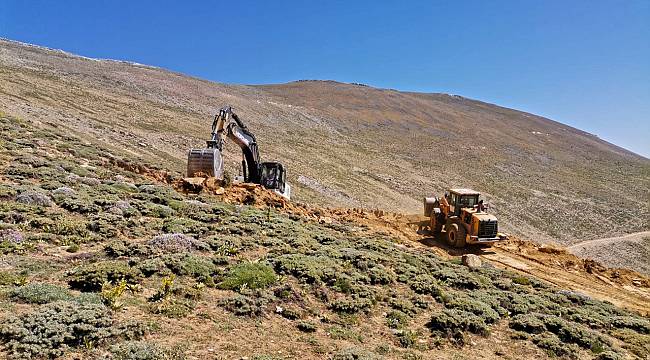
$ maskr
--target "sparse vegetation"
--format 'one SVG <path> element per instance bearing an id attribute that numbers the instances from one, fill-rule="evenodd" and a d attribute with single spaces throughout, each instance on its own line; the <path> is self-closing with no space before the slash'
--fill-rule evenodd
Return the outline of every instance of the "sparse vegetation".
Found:
<path id="1" fill-rule="evenodd" d="M 144 328 L 138 324 L 120 324 L 115 322 L 103 306 L 90 304 L 82 305 L 69 302 L 55 302 L 55 303 L 43 305 L 33 312 L 15 317 L 10 317 L 0 324 L 0 338 L 6 345 L 8 354 L 12 357 L 18 359 L 47 358 L 62 356 L 68 348 L 77 348 L 101 345 L 107 340 L 119 338 L 132 339 L 141 337 L 144 333 Z"/>
<path id="2" fill-rule="evenodd" d="M 431 347 L 462 346 L 489 339 L 493 331 L 514 331 L 514 337 L 556 357 L 569 357 L 576 353 L 604 359 L 646 353 L 650 326 L 647 318 L 572 292 L 567 292 L 533 278 L 489 267 L 471 270 L 453 261 L 444 260 L 427 251 L 396 244 L 398 239 L 357 223 L 344 221 L 320 222 L 297 214 L 285 214 L 269 208 L 226 204 L 209 194 L 184 195 L 163 184 L 153 184 L 141 174 L 124 171 L 126 160 L 101 158 L 95 149 L 53 130 L 39 147 L 63 152 L 54 159 L 36 151 L 26 163 L 13 164 L 0 171 L 5 178 L 0 186 L 0 233 L 7 264 L 0 272 L 0 303 L 3 309 L 20 309 L 14 317 L 8 314 L 0 332 L 5 355 L 17 358 L 50 357 L 98 349 L 117 359 L 153 359 L 182 358 L 183 351 L 161 345 L 168 340 L 166 332 L 192 333 L 198 317 L 203 332 L 258 331 L 260 326 L 281 326 L 292 336 L 304 338 L 301 349 L 321 357 L 330 352 L 335 359 L 377 358 L 367 343 L 380 355 L 410 358 L 427 358 Z M 153 331 L 146 341 L 122 341 L 141 337 L 143 326 L 127 326 L 120 319 L 130 317 L 144 319 Z M 2 122 L 4 146 L 28 125 L 17 122 Z M 19 194 L 42 194 L 54 200 L 51 206 L 36 205 L 37 195 L 17 201 Z M 32 140 L 10 141 L 13 147 L 28 147 Z M 386 346 L 376 347 L 377 336 L 386 336 Z M 59 167 L 44 179 L 40 170 Z M 87 157 L 83 161 L 70 153 L 73 149 Z M 230 349 L 218 349 L 229 354 L 237 353 L 237 344 Z M 374 320 L 372 328 L 362 325 Z M 16 158 L 15 149 L 6 148 Z"/>

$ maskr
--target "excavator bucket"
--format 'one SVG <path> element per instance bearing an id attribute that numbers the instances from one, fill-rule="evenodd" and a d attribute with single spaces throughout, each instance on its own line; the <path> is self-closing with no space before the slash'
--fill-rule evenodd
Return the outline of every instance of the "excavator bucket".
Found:
<path id="1" fill-rule="evenodd" d="M 221 152 L 218 148 L 205 148 L 203 149 L 193 149 L 189 150 L 188 154 L 187 177 L 204 176 L 215 177 L 223 181 L 224 163 Z"/>

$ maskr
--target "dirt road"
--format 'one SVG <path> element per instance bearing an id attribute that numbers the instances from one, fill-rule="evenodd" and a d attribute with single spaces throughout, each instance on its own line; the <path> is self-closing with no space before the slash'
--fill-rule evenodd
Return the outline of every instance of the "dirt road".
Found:
<path id="1" fill-rule="evenodd" d="M 650 231 L 639 232 L 625 235 L 624 236 L 599 239 L 590 240 L 581 242 L 567 247 L 567 250 L 571 251 L 572 253 L 576 250 L 583 248 L 604 245 L 621 241 L 639 241 L 645 237 L 650 237 Z"/>

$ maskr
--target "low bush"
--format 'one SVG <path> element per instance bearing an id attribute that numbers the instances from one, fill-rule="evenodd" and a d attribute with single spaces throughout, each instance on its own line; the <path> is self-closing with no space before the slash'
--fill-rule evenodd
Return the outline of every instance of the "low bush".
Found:
<path id="1" fill-rule="evenodd" d="M 53 206 L 53 202 L 50 197 L 45 194 L 39 192 L 33 191 L 26 191 L 19 194 L 16 198 L 16 202 L 28 205 L 38 206 L 45 207 Z"/>
<path id="2" fill-rule="evenodd" d="M 176 275 L 181 275 L 192 276 L 198 280 L 206 283 L 206 285 L 215 286 L 212 277 L 215 273 L 217 269 L 213 260 L 208 257 L 198 256 L 190 254 L 185 255 L 167 256 L 163 260 L 168 268 Z"/>
<path id="3" fill-rule="evenodd" d="M 69 300 L 73 297 L 68 290 L 60 286 L 52 284 L 42 283 L 30 283 L 23 286 L 17 287 L 10 292 L 10 297 L 16 301 L 20 302 L 36 304 L 43 304 L 63 300 Z"/>
<path id="4" fill-rule="evenodd" d="M 182 360 L 186 358 L 181 348 L 175 348 L 169 349 L 155 343 L 146 341 L 127 341 L 110 347 L 111 359 L 116 360 Z"/>
<path id="5" fill-rule="evenodd" d="M 323 256 L 312 256 L 300 254 L 286 254 L 270 260 L 278 273 L 292 275 L 307 283 L 331 283 L 336 280 L 337 275 L 341 273 L 338 264 L 331 258 Z"/>
<path id="6" fill-rule="evenodd" d="M 547 351 L 551 356 L 562 357 L 567 357 L 571 359 L 576 359 L 579 351 L 578 347 L 573 344 L 569 344 L 565 343 L 559 339 L 556 335 L 549 333 L 542 333 L 534 336 L 532 340 L 539 347 Z"/>
<path id="7" fill-rule="evenodd" d="M 376 300 L 373 298 L 362 297 L 355 294 L 355 295 L 350 296 L 332 301 L 329 305 L 331 309 L 337 312 L 352 314 L 362 311 L 368 310 L 375 304 Z"/>
<path id="8" fill-rule="evenodd" d="M 102 262 L 86 264 L 71 270 L 67 274 L 70 287 L 77 290 L 95 292 L 101 290 L 103 284 L 108 282 L 117 283 L 123 280 L 131 284 L 139 282 L 142 274 L 138 269 L 130 266 L 126 262 L 118 261 L 104 261 Z"/>
<path id="9" fill-rule="evenodd" d="M 610 331 L 610 334 L 614 337 L 624 342 L 623 348 L 629 351 L 637 356 L 641 358 L 650 354 L 650 335 L 640 334 L 630 329 L 618 329 Z"/>
<path id="10" fill-rule="evenodd" d="M 187 316 L 194 310 L 195 304 L 194 302 L 188 299 L 173 298 L 169 298 L 150 305 L 150 309 L 152 313 L 159 314 L 163 315 L 170 318 L 182 318 Z"/>
<path id="11" fill-rule="evenodd" d="M 236 315 L 243 316 L 258 316 L 263 313 L 268 302 L 266 298 L 262 296 L 252 297 L 244 295 L 238 295 L 233 297 L 223 299 L 219 301 L 219 305 Z"/>
<path id="12" fill-rule="evenodd" d="M 254 289 L 265 288 L 274 283 L 278 279 L 272 267 L 264 263 L 242 263 L 230 268 L 222 282 L 218 284 L 219 288 L 233 290 L 239 290 L 243 288 Z"/>
<path id="13" fill-rule="evenodd" d="M 184 252 L 188 252 L 192 250 L 207 250 L 208 246 L 203 242 L 181 233 L 174 233 L 170 234 L 166 234 L 158 235 L 145 243 L 154 251 L 152 252 L 174 254 Z"/>
<path id="14" fill-rule="evenodd" d="M 0 270 L 0 285 L 4 286 L 11 285 L 23 285 L 27 282 L 27 278 L 23 275 L 19 275 L 8 271 L 4 271 Z"/>
<path id="15" fill-rule="evenodd" d="M 469 312 L 481 318 L 485 323 L 490 324 L 495 323 L 500 317 L 498 313 L 494 309 L 488 305 L 480 301 L 472 299 L 469 297 L 462 297 L 457 295 L 450 298 L 452 299 L 445 303 L 446 308 L 455 309 L 462 311 Z"/>
<path id="16" fill-rule="evenodd" d="M 396 329 L 401 329 L 405 328 L 408 324 L 409 320 L 409 316 L 401 311 L 394 310 L 389 312 L 386 316 L 386 323 L 389 328 Z"/>
<path id="17" fill-rule="evenodd" d="M 399 343 L 401 347 L 408 348 L 412 347 L 416 344 L 418 336 L 417 332 L 410 330 L 399 330 L 396 334 Z"/>
<path id="18" fill-rule="evenodd" d="M 56 302 L 49 304 L 43 305 L 32 312 L 15 317 L 9 317 L 0 324 L 0 338 L 5 344 L 5 348 L 9 355 L 16 359 L 50 358 L 62 356 L 68 348 L 91 347 L 109 340 L 121 338 L 130 339 L 138 338 L 144 335 L 145 329 L 139 324 L 117 324 L 111 317 L 110 313 L 103 305 L 87 304 L 81 304 L 69 302 Z"/>
<path id="19" fill-rule="evenodd" d="M 315 332 L 317 328 L 315 324 L 311 322 L 305 321 L 301 321 L 297 323 L 296 326 L 300 331 L 310 333 Z"/>
<path id="20" fill-rule="evenodd" d="M 459 338 L 459 334 L 456 332 L 466 330 L 476 334 L 484 335 L 488 335 L 488 328 L 484 320 L 480 317 L 470 312 L 456 309 L 442 309 L 444 310 L 434 312 L 430 320 L 426 325 L 432 331 L 444 336 L 452 338 Z"/>
<path id="21" fill-rule="evenodd" d="M 438 299 L 443 295 L 443 291 L 439 283 L 433 276 L 429 275 L 417 275 L 407 281 L 408 284 L 416 293 L 426 295 L 430 295 Z"/>
<path id="22" fill-rule="evenodd" d="M 368 351 L 361 348 L 352 347 L 341 350 L 337 352 L 333 355 L 332 360 L 374 360 L 379 359 L 379 357 Z"/>

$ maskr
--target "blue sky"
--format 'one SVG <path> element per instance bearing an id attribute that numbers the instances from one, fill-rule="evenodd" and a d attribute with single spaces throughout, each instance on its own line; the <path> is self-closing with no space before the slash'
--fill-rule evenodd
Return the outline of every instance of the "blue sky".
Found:
<path id="1" fill-rule="evenodd" d="M 329 79 L 411 91 L 452 93 L 534 113 L 580 128 L 650 158 L 650 1 L 554 1 L 191 1 L 38 1 L 0 0 L 0 36 L 12 39 L 65 50 L 85 56 L 129 60 L 158 66 L 219 82 L 250 84 L 285 82 L 300 79 Z"/>

